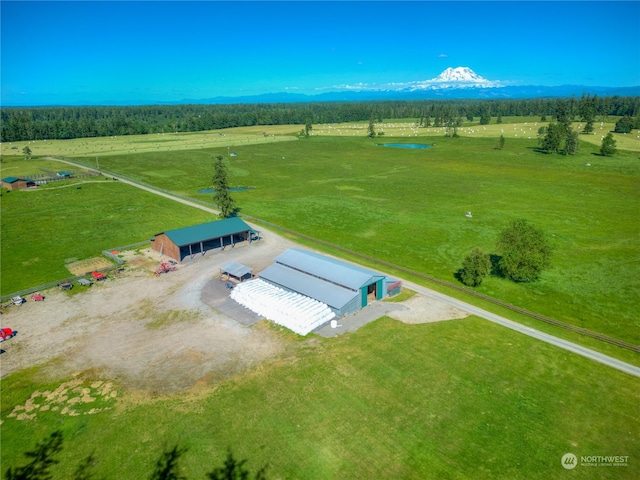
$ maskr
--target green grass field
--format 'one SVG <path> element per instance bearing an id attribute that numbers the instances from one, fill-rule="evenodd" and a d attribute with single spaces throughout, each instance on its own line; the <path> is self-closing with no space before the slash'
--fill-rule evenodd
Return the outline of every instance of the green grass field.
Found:
<path id="1" fill-rule="evenodd" d="M 102 251 L 143 241 L 162 231 L 217 219 L 213 215 L 99 176 L 90 178 L 65 180 L 38 187 L 36 191 L 16 191 L 2 194 L 0 227 L 2 232 L 0 252 L 2 260 L 1 279 L 1 291 L 3 295 L 68 277 L 72 274 L 64 267 L 68 263 L 101 255 Z M 61 163 L 43 160 L 32 160 L 27 163 L 22 159 L 3 158 L 2 177 L 39 172 L 41 168 L 56 171 L 61 169 Z"/>
<path id="2" fill-rule="evenodd" d="M 355 136 L 317 136 L 297 141 L 233 147 L 239 156 L 229 158 L 230 181 L 235 186 L 253 186 L 257 189 L 233 194 L 244 213 L 402 266 L 452 281 L 465 256 L 475 245 L 494 255 L 497 235 L 512 219 L 525 218 L 546 232 L 556 248 L 552 266 L 538 282 L 518 285 L 499 278 L 489 278 L 478 290 L 531 310 L 631 342 L 640 342 L 640 325 L 635 307 L 640 289 L 639 268 L 638 185 L 640 170 L 636 153 L 623 151 L 610 159 L 597 156 L 598 147 L 583 141 L 578 156 L 546 155 L 535 151 L 536 139 L 509 138 L 503 150 L 494 150 L 495 138 L 489 136 L 450 138 L 440 136 L 422 137 L 422 142 L 436 144 L 426 150 L 395 149 L 375 146 L 377 142 L 414 142 L 412 138 L 384 136 L 384 140 Z M 210 202 L 211 195 L 197 193 L 208 185 L 215 155 L 226 155 L 226 148 L 122 155 L 103 158 L 100 167 L 185 195 Z M 473 219 L 465 218 L 466 211 L 473 212 Z"/>
<path id="3" fill-rule="evenodd" d="M 290 340 L 289 355 L 207 390 L 146 400 L 120 392 L 114 400 L 104 395 L 97 404 L 85 406 L 107 408 L 96 414 L 65 415 L 59 411 L 35 409 L 36 417 L 28 422 L 8 417 L 15 405 L 23 405 L 35 389 L 54 391 L 57 383 L 39 384 L 35 373 L 13 376 L 2 381 L 2 458 L 16 458 L 54 428 L 61 429 L 67 439 L 56 478 L 68 478 L 83 457 L 95 452 L 95 471 L 106 478 L 146 478 L 162 450 L 177 444 L 188 449 L 180 462 L 187 478 L 202 478 L 214 465 L 221 464 L 228 447 L 253 470 L 269 463 L 269 478 L 325 479 L 330 478 L 482 478 L 539 479 L 563 478 L 571 474 L 577 478 L 638 478 L 639 380 L 473 317 L 464 320 L 408 326 L 384 317 L 354 333 L 329 340 Z M 628 467 L 579 467 L 573 472 L 564 471 L 559 460 L 567 451 L 579 455 L 630 455 Z"/>
<path id="4" fill-rule="evenodd" d="M 43 379 L 36 368 L 1 379 L 1 466 L 6 471 L 8 458 L 25 464 L 22 454 L 56 429 L 64 431 L 65 445 L 54 478 L 69 478 L 83 457 L 96 454 L 95 474 L 101 478 L 147 478 L 162 450 L 177 444 L 188 448 L 180 463 L 187 478 L 200 478 L 222 462 L 229 446 L 254 471 L 268 462 L 268 478 L 564 478 L 638 478 L 640 386 L 637 379 L 471 316 L 463 320 L 408 326 L 385 317 L 353 333 L 328 340 L 315 337 L 302 339 L 272 326 L 288 343 L 287 353 L 276 360 L 200 390 L 150 398 L 115 386 L 118 396 L 102 395 L 96 404 L 76 405 L 77 417 L 39 405 L 32 420 L 20 420 L 11 414 L 27 404 L 34 391 L 52 391 L 68 379 Z M 577 157 L 535 153 L 535 138 L 507 137 L 504 151 L 494 150 L 497 130 L 450 140 L 421 128 L 418 143 L 436 143 L 426 151 L 375 147 L 375 143 L 410 142 L 406 124 L 385 128 L 385 136 L 371 141 L 352 125 L 340 125 L 340 135 L 325 133 L 317 125 L 311 138 L 278 143 L 263 135 L 264 127 L 230 132 L 225 137 L 249 135 L 256 143 L 218 143 L 202 148 L 187 141 L 179 148 L 139 151 L 121 139 L 110 156 L 97 144 L 76 155 L 81 148 L 69 142 L 47 153 L 80 158 L 93 168 L 97 152 L 102 168 L 207 202 L 212 198 L 197 191 L 207 186 L 215 156 L 238 152 L 228 160 L 231 184 L 257 188 L 234 194 L 242 212 L 394 263 L 450 280 L 471 247 L 480 246 L 492 254 L 498 231 L 512 218 L 524 217 L 547 232 L 556 246 L 554 266 L 535 284 L 519 285 L 490 277 L 479 291 L 545 314 L 630 341 L 640 339 L 638 320 L 638 154 L 635 145 L 611 158 L 595 156 L 600 144 L 583 141 Z M 63 266 L 70 260 L 93 257 L 104 249 L 141 241 L 162 230 L 211 220 L 210 214 L 107 180 L 98 184 L 69 179 L 32 192 L 2 194 L 2 292 L 29 285 L 68 275 Z M 27 175 L 41 168 L 60 171 L 62 164 L 39 159 L 26 162 L 3 144 L 2 177 Z M 582 455 L 629 455 L 629 466 L 561 468 L 560 459 L 567 452 Z M 96 392 L 102 378 L 95 372 L 85 372 L 84 387 Z M 290 137 L 301 128 L 270 127 L 268 133 Z"/>

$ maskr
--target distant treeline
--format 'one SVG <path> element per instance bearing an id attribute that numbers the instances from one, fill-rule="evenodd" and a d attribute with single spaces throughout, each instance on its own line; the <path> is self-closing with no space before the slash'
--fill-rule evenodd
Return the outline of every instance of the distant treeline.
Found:
<path id="1" fill-rule="evenodd" d="M 568 110 L 573 118 L 580 120 L 585 105 L 600 118 L 609 115 L 636 117 L 640 112 L 640 97 L 601 97 L 585 95 L 578 99 L 462 100 L 332 102 L 261 104 L 123 106 L 2 108 L 1 113 L 1 142 L 28 140 L 63 139 L 170 132 L 192 132 L 253 125 L 304 125 L 360 121 L 415 118 L 421 126 L 438 125 L 440 119 L 455 117 L 470 119 L 480 118 L 484 119 L 505 116 L 536 116 L 553 118 L 559 107 L 564 111 Z"/>

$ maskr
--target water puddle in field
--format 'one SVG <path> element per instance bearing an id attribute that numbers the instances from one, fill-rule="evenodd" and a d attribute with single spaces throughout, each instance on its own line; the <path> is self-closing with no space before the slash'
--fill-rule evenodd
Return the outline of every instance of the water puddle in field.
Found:
<path id="1" fill-rule="evenodd" d="M 231 192 L 237 192 L 251 190 L 255 189 L 255 187 L 233 187 L 229 188 L 230 193 Z M 204 189 L 198 190 L 198 193 L 206 194 L 215 193 L 215 190 L 212 188 L 206 188 Z"/>
<path id="2" fill-rule="evenodd" d="M 417 149 L 426 149 L 430 147 L 432 145 L 428 144 L 414 144 L 406 143 L 408 144 L 402 143 L 386 143 L 382 144 L 375 144 L 375 146 L 389 147 L 394 148 Z"/>

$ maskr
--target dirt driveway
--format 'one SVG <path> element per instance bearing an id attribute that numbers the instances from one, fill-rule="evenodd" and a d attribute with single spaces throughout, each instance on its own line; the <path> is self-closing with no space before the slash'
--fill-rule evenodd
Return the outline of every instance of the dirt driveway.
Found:
<path id="1" fill-rule="evenodd" d="M 219 279 L 219 267 L 232 259 L 251 267 L 256 273 L 267 267 L 280 252 L 297 245 L 272 233 L 265 232 L 261 241 L 186 259 L 175 271 L 156 276 L 152 273 L 161 260 L 159 254 L 149 248 L 139 253 L 125 252 L 127 263 L 125 271 L 80 292 L 76 285 L 72 294 L 55 289 L 44 292 L 45 300 L 40 302 L 29 300 L 21 306 L 8 309 L 0 318 L 3 325 L 18 331 L 17 336 L 0 345 L 6 351 L 1 357 L 1 377 L 31 366 L 45 364 L 43 373 L 61 377 L 90 370 L 97 376 L 114 380 L 127 389 L 161 393 L 169 393 L 211 383 L 281 354 L 285 348 L 285 342 L 252 313 L 242 308 L 229 311 L 228 291 Z M 415 298 L 401 306 L 396 305 L 389 314 L 399 320 L 412 323 L 460 317 L 460 312 L 451 312 Z"/>

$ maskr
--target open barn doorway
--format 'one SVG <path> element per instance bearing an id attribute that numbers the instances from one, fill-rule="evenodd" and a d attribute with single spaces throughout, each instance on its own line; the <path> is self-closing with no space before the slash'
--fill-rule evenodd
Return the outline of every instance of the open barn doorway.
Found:
<path id="1" fill-rule="evenodd" d="M 376 282 L 367 286 L 367 303 L 369 303 L 373 302 L 378 298 L 377 293 L 377 282 Z"/>

